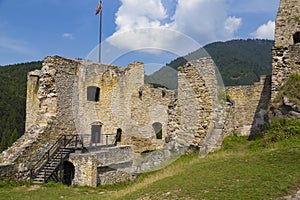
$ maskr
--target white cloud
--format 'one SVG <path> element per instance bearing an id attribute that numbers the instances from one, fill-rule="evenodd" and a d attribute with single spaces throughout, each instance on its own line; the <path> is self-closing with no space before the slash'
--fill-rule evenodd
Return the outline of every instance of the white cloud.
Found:
<path id="1" fill-rule="evenodd" d="M 173 16 L 169 16 L 167 10 L 169 10 L 163 6 L 168 4 L 163 0 L 121 0 L 122 4 L 117 13 L 116 14 L 116 23 L 117 27 L 116 32 L 107 40 L 112 44 L 125 49 L 133 49 L 147 47 L 154 47 L 158 44 L 157 48 L 168 49 L 172 46 L 172 48 L 180 48 L 185 44 L 178 40 L 178 31 L 180 36 L 185 35 L 192 38 L 202 45 L 218 40 L 225 40 L 232 39 L 236 31 L 240 27 L 242 19 L 235 17 L 228 16 L 226 4 L 224 0 L 177 0 L 176 9 Z M 175 32 L 173 34 L 166 34 L 165 29 Z M 143 29 L 148 27 L 148 31 L 140 31 L 137 29 Z"/>
<path id="2" fill-rule="evenodd" d="M 232 30 L 233 26 L 232 24 L 233 20 L 228 20 L 229 18 L 226 5 L 224 1 L 216 0 L 188 0 L 190 1 L 183 0 L 179 0 L 175 14 L 173 17 L 174 21 L 174 28 L 190 36 L 196 40 L 203 45 L 210 42 L 218 40 L 225 40 L 233 38 L 233 32 L 239 27 L 235 26 L 234 31 Z M 240 18 L 233 17 L 231 18 L 236 20 Z M 230 29 L 227 28 L 230 27 Z"/>
<path id="3" fill-rule="evenodd" d="M 240 26 L 242 22 L 242 19 L 240 18 L 236 18 L 235 16 L 233 17 L 228 17 L 226 21 L 225 22 L 225 30 L 232 35 L 237 31 Z"/>
<path id="4" fill-rule="evenodd" d="M 69 33 L 64 33 L 62 36 L 63 38 L 70 39 L 70 40 L 74 39 L 73 35 Z"/>
<path id="5" fill-rule="evenodd" d="M 121 0 L 122 4 L 122 6 L 121 6 L 116 14 L 116 20 L 117 30 L 120 31 L 129 31 L 133 29 L 153 27 L 157 27 L 161 26 L 160 20 L 162 20 L 166 18 L 166 11 L 162 4 L 161 0 L 141 0 L 144 1 L 138 0 Z"/>
<path id="6" fill-rule="evenodd" d="M 254 32 L 250 34 L 253 37 L 260 39 L 269 39 L 273 40 L 274 39 L 275 29 L 275 22 L 273 21 L 268 21 L 268 23 L 262 25 Z"/>

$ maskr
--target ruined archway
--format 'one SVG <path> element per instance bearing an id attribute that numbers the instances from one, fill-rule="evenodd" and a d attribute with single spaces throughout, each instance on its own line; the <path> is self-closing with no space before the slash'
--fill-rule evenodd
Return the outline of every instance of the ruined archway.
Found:
<path id="1" fill-rule="evenodd" d="M 74 164 L 68 161 L 65 161 L 63 164 L 63 181 L 62 179 L 63 184 L 65 184 L 69 186 L 72 184 L 74 178 L 75 170 L 75 166 L 73 165 Z"/>

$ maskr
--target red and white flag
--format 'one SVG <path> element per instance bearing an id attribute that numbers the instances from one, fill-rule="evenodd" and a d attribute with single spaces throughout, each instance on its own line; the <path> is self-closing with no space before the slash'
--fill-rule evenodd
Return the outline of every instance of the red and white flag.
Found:
<path id="1" fill-rule="evenodd" d="M 102 8 L 102 1 L 100 1 L 97 7 L 96 11 L 96 15 L 97 15 L 101 12 Z"/>

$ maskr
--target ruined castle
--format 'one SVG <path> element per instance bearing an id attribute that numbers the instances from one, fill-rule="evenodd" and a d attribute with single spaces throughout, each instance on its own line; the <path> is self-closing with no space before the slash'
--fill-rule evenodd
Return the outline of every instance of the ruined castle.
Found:
<path id="1" fill-rule="evenodd" d="M 280 6 L 276 23 L 275 46 L 273 50 L 273 69 L 272 76 L 262 76 L 260 82 L 250 86 L 227 87 L 226 91 L 231 98 L 231 102 L 226 102 L 222 95 L 225 91 L 217 77 L 217 70 L 211 58 L 201 58 L 191 61 L 178 69 L 178 92 L 162 88 L 157 88 L 144 84 L 144 64 L 139 62 L 134 62 L 125 67 L 120 67 L 81 60 L 76 60 L 53 56 L 46 57 L 41 70 L 32 71 L 28 74 L 26 112 L 26 132 L 15 144 L 0 155 L 0 179 L 10 178 L 14 180 L 27 180 L 31 179 L 38 183 L 50 180 L 63 182 L 67 184 L 86 185 L 95 187 L 99 184 L 108 184 L 128 181 L 134 178 L 136 174 L 155 169 L 165 165 L 188 150 L 198 150 L 202 156 L 220 147 L 225 136 L 233 134 L 242 135 L 249 135 L 258 131 L 265 121 L 268 107 L 281 86 L 292 73 L 299 73 L 300 57 L 300 16 L 299 11 L 300 1 L 296 0 L 292 1 L 282 0 Z"/>

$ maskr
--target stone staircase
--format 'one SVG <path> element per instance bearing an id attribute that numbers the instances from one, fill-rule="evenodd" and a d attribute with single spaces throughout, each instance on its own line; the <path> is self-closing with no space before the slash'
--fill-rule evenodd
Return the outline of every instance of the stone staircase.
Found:
<path id="1" fill-rule="evenodd" d="M 41 158 L 31 169 L 31 179 L 32 179 L 34 183 L 39 184 L 44 183 L 50 180 L 57 182 L 62 182 L 63 178 L 62 169 L 64 161 L 66 161 L 69 157 L 70 153 L 76 152 L 74 151 L 77 150 L 82 150 L 83 146 L 78 135 L 62 135 L 56 142 Z"/>

